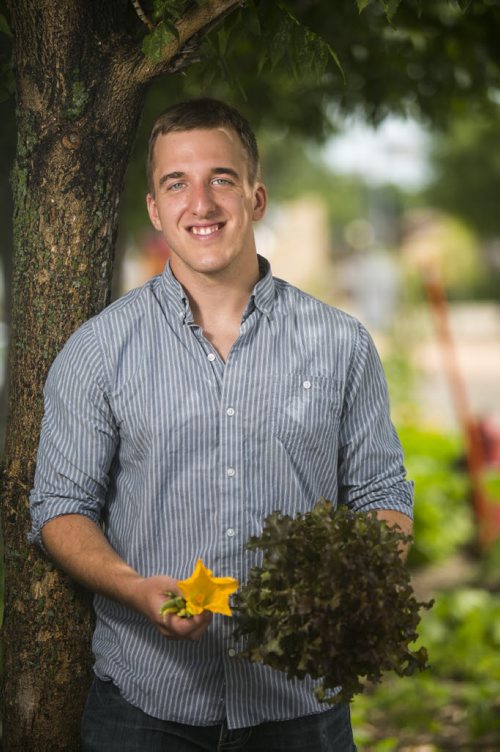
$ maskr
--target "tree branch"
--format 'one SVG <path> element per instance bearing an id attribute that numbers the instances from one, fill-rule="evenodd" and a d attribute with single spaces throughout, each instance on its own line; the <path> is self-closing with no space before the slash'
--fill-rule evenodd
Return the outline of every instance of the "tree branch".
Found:
<path id="1" fill-rule="evenodd" d="M 150 32 L 154 30 L 154 26 L 148 18 L 144 12 L 140 4 L 139 0 L 131 0 L 133 6 L 137 14 L 140 19 L 146 26 Z"/>
<path id="2" fill-rule="evenodd" d="M 192 7 L 177 23 L 178 39 L 174 39 L 165 47 L 162 59 L 158 62 L 154 62 L 143 56 L 139 64 L 135 66 L 134 74 L 138 84 L 145 84 L 155 77 L 168 72 L 175 72 L 192 63 L 206 33 L 216 25 L 227 15 L 237 8 L 244 5 L 245 0 L 209 0 L 202 5 Z"/>

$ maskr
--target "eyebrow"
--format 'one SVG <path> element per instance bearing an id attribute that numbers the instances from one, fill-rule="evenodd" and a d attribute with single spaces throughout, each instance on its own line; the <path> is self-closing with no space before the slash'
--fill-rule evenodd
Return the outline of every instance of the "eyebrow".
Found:
<path id="1" fill-rule="evenodd" d="M 186 173 L 181 171 L 172 171 L 174 172 L 167 173 L 162 176 L 159 181 L 159 188 L 162 188 L 167 181 L 171 180 L 178 180 L 184 178 L 186 175 Z M 229 175 L 238 180 L 241 178 L 238 172 L 232 168 L 228 167 L 224 167 L 216 167 L 211 170 L 211 175 Z"/>
<path id="2" fill-rule="evenodd" d="M 159 181 L 159 187 L 161 188 L 168 180 L 175 179 L 179 179 L 185 176 L 185 172 L 175 171 L 173 172 L 167 173 L 162 176 Z"/>
<path id="3" fill-rule="evenodd" d="M 235 178 L 236 179 L 240 179 L 240 176 L 238 172 L 231 168 L 227 167 L 217 167 L 212 170 L 212 174 L 216 175 L 220 175 L 224 174 L 229 175 Z"/>

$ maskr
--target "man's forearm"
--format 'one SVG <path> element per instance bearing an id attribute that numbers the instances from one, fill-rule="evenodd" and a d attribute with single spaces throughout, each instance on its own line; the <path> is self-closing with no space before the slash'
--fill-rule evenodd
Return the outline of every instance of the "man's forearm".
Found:
<path id="1" fill-rule="evenodd" d="M 390 527 L 397 526 L 406 535 L 411 535 L 413 530 L 413 521 L 405 514 L 395 510 L 383 509 L 385 510 L 377 510 L 376 514 L 378 519 L 382 520 Z M 409 543 L 405 544 L 401 544 L 401 553 L 404 560 L 406 559 L 409 551 Z"/>
<path id="2" fill-rule="evenodd" d="M 92 591 L 135 607 L 133 596 L 138 584 L 143 578 L 116 553 L 109 543 L 98 525 L 84 515 L 72 514 L 57 517 L 45 524 L 41 534 L 43 543 L 50 556 L 74 579 Z"/>
<path id="3" fill-rule="evenodd" d="M 42 529 L 42 541 L 48 553 L 71 577 L 89 589 L 125 604 L 146 616 L 157 629 L 167 638 L 197 640 L 201 638 L 211 622 L 212 614 L 207 611 L 188 619 L 182 619 L 172 613 L 162 618 L 160 611 L 166 592 L 175 592 L 180 594 L 176 580 L 166 575 L 143 577 L 124 561 L 113 549 L 97 524 L 84 515 L 62 515 L 46 523 Z"/>

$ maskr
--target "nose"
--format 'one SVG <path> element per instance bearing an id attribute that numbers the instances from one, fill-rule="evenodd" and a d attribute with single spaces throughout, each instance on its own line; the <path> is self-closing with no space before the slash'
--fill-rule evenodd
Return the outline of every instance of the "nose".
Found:
<path id="1" fill-rule="evenodd" d="M 191 207 L 191 212 L 198 217 L 207 217 L 214 213 L 216 206 L 215 198 L 211 185 L 204 183 L 200 183 L 192 186 L 190 198 Z"/>

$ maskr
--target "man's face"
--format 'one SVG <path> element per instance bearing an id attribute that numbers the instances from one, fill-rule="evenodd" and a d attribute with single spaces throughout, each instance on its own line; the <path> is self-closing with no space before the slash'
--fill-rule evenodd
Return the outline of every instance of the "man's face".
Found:
<path id="1" fill-rule="evenodd" d="M 230 270 L 240 274 L 255 267 L 255 245 L 252 223 L 264 215 L 267 200 L 264 186 L 259 181 L 251 185 L 248 179 L 248 158 L 238 135 L 230 129 L 216 128 L 174 132 L 159 136 L 154 148 L 153 184 L 154 196 L 147 194 L 148 213 L 154 227 L 162 232 L 170 248 L 172 269 L 181 282 L 186 281 L 194 274 L 213 275 Z"/>

